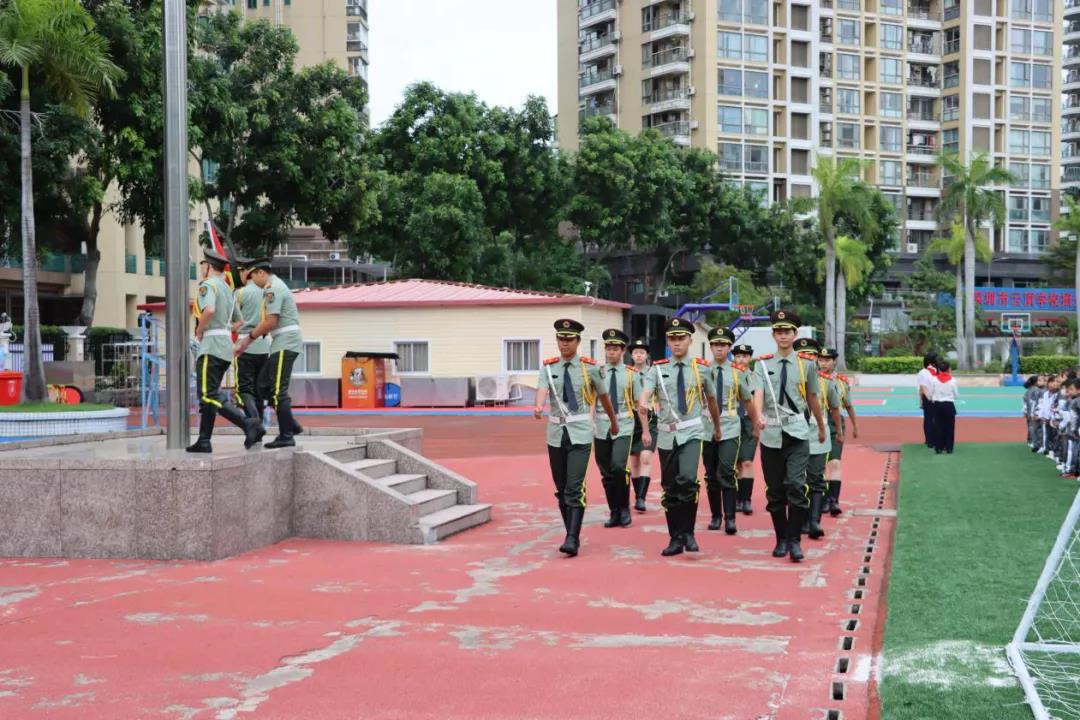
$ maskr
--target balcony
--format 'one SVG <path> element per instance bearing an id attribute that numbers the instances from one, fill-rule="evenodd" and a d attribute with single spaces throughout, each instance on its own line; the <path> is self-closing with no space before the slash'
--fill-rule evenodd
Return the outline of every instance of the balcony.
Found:
<path id="1" fill-rule="evenodd" d="M 362 18 L 366 21 L 368 18 L 366 0 L 362 2 L 347 2 L 346 7 L 346 14 L 350 17 L 358 17 Z"/>
<path id="2" fill-rule="evenodd" d="M 759 174 L 768 173 L 769 169 L 769 165 L 767 161 L 751 161 L 749 160 L 745 162 L 745 172 L 750 173 Z"/>
<path id="3" fill-rule="evenodd" d="M 737 173 L 742 173 L 742 161 L 739 159 L 722 159 L 719 162 L 720 168 L 725 171 Z"/>
<path id="4" fill-rule="evenodd" d="M 939 83 L 937 79 L 933 77 L 924 75 L 919 75 L 917 76 L 908 76 L 907 80 L 907 84 L 914 87 L 935 88 L 939 88 Z"/>
<path id="5" fill-rule="evenodd" d="M 934 110 L 920 109 L 914 109 L 909 107 L 907 113 L 908 121 L 938 122 L 939 120 L 937 114 Z"/>
<path id="6" fill-rule="evenodd" d="M 955 39 L 949 40 L 944 43 L 944 54 L 947 55 L 952 54 L 956 54 L 960 52 L 960 42 L 959 37 Z"/>
<path id="7" fill-rule="evenodd" d="M 819 76 L 823 78 L 833 78 L 833 69 L 831 64 L 819 64 Z"/>
<path id="8" fill-rule="evenodd" d="M 614 89 L 616 84 L 615 76 L 611 67 L 597 72 L 584 75 L 579 78 L 579 88 L 581 92 L 587 94 L 592 93 L 601 92 L 607 89 Z"/>
<path id="9" fill-rule="evenodd" d="M 609 33 L 604 35 L 590 37 L 584 40 L 579 43 L 579 55 L 582 56 L 581 61 L 586 61 L 585 55 L 591 58 L 606 54 L 600 51 L 607 49 L 614 53 L 615 47 L 615 42 L 614 35 Z"/>
<path id="10" fill-rule="evenodd" d="M 861 5 L 860 0 L 836 0 L 836 9 L 850 11 L 859 12 L 861 9 Z"/>
<path id="11" fill-rule="evenodd" d="M 656 76 L 671 72 L 682 73 L 689 73 L 689 50 L 684 47 L 673 47 L 654 53 L 643 60 L 643 67 L 652 71 L 649 76 Z"/>
<path id="12" fill-rule="evenodd" d="M 347 39 L 346 44 L 346 50 L 350 53 L 360 53 L 364 55 L 367 55 L 369 49 L 367 44 L 363 41 L 359 39 Z"/>
<path id="13" fill-rule="evenodd" d="M 649 111 L 655 113 L 681 109 L 688 110 L 690 106 L 690 95 L 689 88 L 682 87 L 659 90 L 653 90 L 650 94 L 642 95 L 642 103 L 649 108 Z"/>
<path id="14" fill-rule="evenodd" d="M 934 208 L 918 207 L 908 207 L 907 220 L 915 222 L 934 222 L 936 219 L 934 215 Z"/>
<path id="15" fill-rule="evenodd" d="M 589 105 L 579 111 L 579 122 L 591 117 L 602 116 L 609 116 L 614 117 L 617 113 L 617 104 L 614 101 Z"/>
<path id="16" fill-rule="evenodd" d="M 608 19 L 614 19 L 616 14 L 616 4 L 615 0 L 597 0 L 588 4 L 581 6 L 579 10 L 579 27 L 583 28 Z"/>
<path id="17" fill-rule="evenodd" d="M 909 3 L 907 10 L 908 19 L 933 21 L 937 22 L 941 22 L 941 13 L 931 8 L 931 5 Z"/>
<path id="18" fill-rule="evenodd" d="M 913 144 L 909 143 L 907 146 L 907 153 L 913 155 L 925 155 L 930 156 L 937 155 L 938 152 L 936 146 L 921 144 Z"/>
<path id="19" fill-rule="evenodd" d="M 939 48 L 935 38 L 928 36 L 915 36 L 909 37 L 908 46 L 908 50 L 910 53 L 935 56 L 939 54 Z"/>
<path id="20" fill-rule="evenodd" d="M 655 40 L 677 35 L 690 35 L 689 23 L 693 20 L 693 14 L 688 12 L 680 12 L 678 13 L 666 13 L 653 18 L 643 23 L 642 28 L 642 33 L 653 33 L 648 39 Z"/>
<path id="21" fill-rule="evenodd" d="M 819 104 L 819 113 L 830 114 L 833 112 L 833 103 L 830 101 L 821 101 Z"/>
<path id="22" fill-rule="evenodd" d="M 1080 182 L 1080 166 L 1070 166 L 1072 167 L 1065 168 L 1063 174 L 1063 181 L 1073 183 Z"/>
<path id="23" fill-rule="evenodd" d="M 675 121 L 652 126 L 652 129 L 658 131 L 661 135 L 673 139 L 678 144 L 689 144 L 690 138 L 690 121 Z"/>
<path id="24" fill-rule="evenodd" d="M 933 173 L 909 173 L 907 177 L 907 186 L 921 188 L 937 188 L 937 183 Z"/>

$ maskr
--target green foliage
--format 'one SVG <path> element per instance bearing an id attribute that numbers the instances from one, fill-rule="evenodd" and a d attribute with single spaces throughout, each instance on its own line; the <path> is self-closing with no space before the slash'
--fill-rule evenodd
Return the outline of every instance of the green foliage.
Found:
<path id="1" fill-rule="evenodd" d="M 1022 355 L 1019 359 L 1019 372 L 1026 375 L 1034 374 L 1055 373 L 1065 370 L 1070 370 L 1078 365 L 1078 357 L 1074 355 Z M 1011 372 L 1011 361 L 1006 361 L 1003 368 L 1003 372 Z"/>
<path id="2" fill-rule="evenodd" d="M 870 374 L 914 374 L 923 369 L 923 358 L 919 356 L 902 356 L 888 357 L 865 357 L 861 359 L 859 371 Z"/>
<path id="3" fill-rule="evenodd" d="M 749 270 L 741 269 L 728 265 L 719 265 L 710 260 L 705 260 L 696 274 L 692 284 L 688 289 L 694 298 L 702 298 L 719 289 L 718 295 L 714 300 L 718 302 L 727 302 L 729 295 L 727 290 L 731 277 L 737 278 L 740 304 L 759 307 L 765 304 L 770 297 L 769 291 L 755 286 L 753 275 Z M 710 312 L 706 314 L 706 321 L 713 326 L 729 326 L 738 316 L 738 312 L 731 311 L 727 312 Z"/>
<path id="4" fill-rule="evenodd" d="M 933 259 L 932 252 L 929 248 L 914 263 L 915 269 L 908 278 L 908 283 L 913 290 L 928 293 L 955 292 L 955 275 L 951 273 L 937 270 Z"/>

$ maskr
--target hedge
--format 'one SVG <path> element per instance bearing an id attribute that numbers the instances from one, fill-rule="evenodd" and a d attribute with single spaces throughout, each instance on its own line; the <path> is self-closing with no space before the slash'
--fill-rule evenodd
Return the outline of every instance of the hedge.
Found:
<path id="1" fill-rule="evenodd" d="M 914 374 L 923 369 L 923 358 L 919 356 L 898 356 L 896 357 L 865 357 L 861 359 L 859 371 L 868 374 Z"/>
<path id="2" fill-rule="evenodd" d="M 41 325 L 40 328 L 41 339 L 43 344 L 51 344 L 53 347 L 53 357 L 54 361 L 63 361 L 66 357 L 66 353 L 67 333 L 58 326 Z M 13 325 L 12 330 L 16 336 L 17 343 L 24 343 L 24 328 L 20 325 Z"/>
<path id="3" fill-rule="evenodd" d="M 1078 364 L 1078 358 L 1074 355 L 1034 355 L 1030 356 L 1020 356 L 1019 361 L 1019 373 L 1025 375 L 1051 373 L 1056 373 L 1062 370 L 1070 370 Z M 1011 361 L 1006 361 L 1003 370 L 1007 374 L 1012 372 Z"/>

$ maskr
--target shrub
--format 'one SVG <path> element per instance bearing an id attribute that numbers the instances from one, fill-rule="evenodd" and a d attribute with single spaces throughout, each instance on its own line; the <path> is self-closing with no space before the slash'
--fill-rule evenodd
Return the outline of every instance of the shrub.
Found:
<path id="1" fill-rule="evenodd" d="M 1026 375 L 1052 373 L 1070 369 L 1077 365 L 1079 359 L 1074 355 L 1032 355 L 1019 357 L 1019 373 Z M 1011 361 L 1005 361 L 1003 372 L 1011 373 Z"/>
<path id="2" fill-rule="evenodd" d="M 58 326 L 41 325 L 40 330 L 42 344 L 49 344 L 53 346 L 53 357 L 54 361 L 61 361 L 65 359 L 66 355 L 66 350 L 67 334 Z M 15 333 L 18 343 L 24 343 L 25 339 L 23 326 L 13 325 L 12 330 Z"/>
<path id="3" fill-rule="evenodd" d="M 861 359 L 859 370 L 864 373 L 873 374 L 914 374 L 923 369 L 923 358 L 919 356 L 900 356 L 896 357 L 865 357 Z"/>

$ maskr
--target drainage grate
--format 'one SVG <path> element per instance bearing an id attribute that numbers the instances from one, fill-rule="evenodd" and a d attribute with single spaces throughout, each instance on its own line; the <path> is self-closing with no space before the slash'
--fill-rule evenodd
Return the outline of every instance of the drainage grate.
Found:
<path id="1" fill-rule="evenodd" d="M 845 687 L 843 682 L 837 681 L 832 683 L 832 698 L 835 700 L 843 700 L 845 695 Z"/>
<path id="2" fill-rule="evenodd" d="M 845 625 L 845 630 L 849 632 L 856 632 L 858 625 L 858 620 L 848 620 Z"/>
<path id="3" fill-rule="evenodd" d="M 839 710 L 832 709 L 827 711 L 825 718 L 825 720 L 842 720 L 842 716 Z"/>
<path id="4" fill-rule="evenodd" d="M 860 590 L 856 590 L 853 595 L 854 599 L 863 599 L 864 595 L 864 591 Z"/>
<path id="5" fill-rule="evenodd" d="M 850 662 L 850 659 L 846 657 L 842 657 L 838 659 L 836 669 L 837 673 L 846 674 L 848 670 Z"/>
<path id="6" fill-rule="evenodd" d="M 855 640 L 854 637 L 848 636 L 843 636 L 841 646 L 843 650 L 848 651 L 853 650 Z"/>

